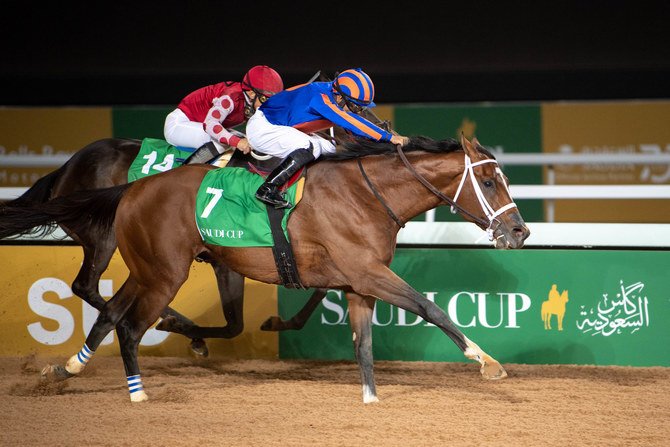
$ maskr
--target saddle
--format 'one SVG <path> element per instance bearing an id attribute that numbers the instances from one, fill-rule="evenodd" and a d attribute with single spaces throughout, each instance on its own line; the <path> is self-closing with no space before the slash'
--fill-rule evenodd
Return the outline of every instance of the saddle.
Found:
<path id="1" fill-rule="evenodd" d="M 291 244 L 287 239 L 282 228 L 282 223 L 286 210 L 278 209 L 270 205 L 266 205 L 270 227 L 274 243 L 272 249 L 278 273 L 282 282 L 285 287 L 305 289 L 305 287 L 301 284 L 296 265 Z M 259 160 L 236 149 L 223 165 L 221 158 L 213 164 L 222 167 L 237 167 L 246 169 L 265 178 L 271 172 L 284 160 L 275 156 L 265 160 Z M 284 186 L 283 189 L 290 187 L 304 175 L 306 168 L 302 167 Z M 300 200 L 301 194 L 297 194 L 296 203 Z"/>
<path id="2" fill-rule="evenodd" d="M 264 178 L 278 166 L 284 159 L 272 156 L 266 160 L 259 160 L 255 158 L 250 154 L 245 154 L 238 150 L 234 150 L 231 155 L 225 154 L 210 164 L 222 167 L 233 167 L 244 168 L 250 172 L 257 174 Z M 303 168 L 294 175 L 281 189 L 284 190 L 292 185 L 304 175 L 306 168 Z"/>

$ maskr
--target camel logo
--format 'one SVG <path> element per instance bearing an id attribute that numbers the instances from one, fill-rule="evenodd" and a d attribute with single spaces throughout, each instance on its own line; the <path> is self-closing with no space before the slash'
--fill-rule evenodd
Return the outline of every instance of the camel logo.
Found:
<path id="1" fill-rule="evenodd" d="M 541 314 L 545 330 L 551 330 L 551 319 L 552 315 L 555 315 L 557 320 L 558 331 L 563 331 L 563 320 L 566 308 L 566 303 L 569 301 L 568 296 L 568 290 L 563 290 L 563 292 L 559 293 L 556 284 L 553 284 L 548 294 L 548 299 L 542 303 L 541 310 Z"/>

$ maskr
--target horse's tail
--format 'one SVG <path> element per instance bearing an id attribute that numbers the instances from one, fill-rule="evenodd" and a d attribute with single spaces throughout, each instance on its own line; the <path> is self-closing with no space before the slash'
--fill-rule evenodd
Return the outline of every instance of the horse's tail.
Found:
<path id="1" fill-rule="evenodd" d="M 40 178 L 22 195 L 12 200 L 4 202 L 0 202 L 0 209 L 6 206 L 10 207 L 27 206 L 35 204 L 43 203 L 49 200 L 53 186 L 60 177 L 65 169 L 65 164 L 56 170 Z"/>
<path id="2" fill-rule="evenodd" d="M 0 239 L 23 235 L 44 235 L 49 233 L 58 225 L 63 225 L 76 234 L 83 230 L 93 227 L 102 234 L 111 231 L 114 223 L 116 210 L 125 191 L 133 184 L 130 183 L 103 189 L 77 191 L 70 195 L 59 197 L 43 203 L 23 204 L 16 206 L 7 205 L 0 208 Z"/>

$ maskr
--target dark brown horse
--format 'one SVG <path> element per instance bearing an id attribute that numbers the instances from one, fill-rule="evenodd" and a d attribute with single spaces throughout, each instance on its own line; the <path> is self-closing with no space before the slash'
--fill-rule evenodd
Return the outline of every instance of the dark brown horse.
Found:
<path id="1" fill-rule="evenodd" d="M 56 197 L 64 196 L 77 191 L 104 188 L 127 183 L 129 168 L 139 153 L 142 141 L 137 139 L 107 138 L 91 143 L 76 152 L 63 166 L 41 178 L 21 196 L 11 201 L 0 204 L 0 210 L 4 207 L 17 207 L 38 205 Z M 191 320 L 168 307 L 160 316 L 165 319 L 158 324 L 159 329 L 179 333 L 191 338 L 191 348 L 197 354 L 206 356 L 208 351 L 203 338 L 232 338 L 240 334 L 244 329 L 243 311 L 244 277 L 233 271 L 215 260 L 203 258 L 198 260 L 209 262 L 215 273 L 221 302 L 227 325 L 222 327 L 212 327 L 206 328 L 195 325 Z M 108 266 L 117 246 L 114 231 L 97 232 L 94 227 L 79 227 L 75 230 L 65 224 L 62 229 L 77 243 L 82 246 L 84 256 L 81 267 L 72 284 L 72 292 L 100 312 L 106 302 L 99 292 L 98 285 L 101 276 Z M 303 311 L 287 322 L 271 316 L 263 325 L 264 330 L 300 329 L 313 310 L 325 295 L 326 290 L 316 290 Z M 259 162 L 237 151 L 229 163 L 235 166 L 253 163 L 262 169 L 271 170 L 273 161 Z"/>
<path id="2" fill-rule="evenodd" d="M 371 320 L 375 300 L 379 299 L 411 312 L 442 329 L 466 356 L 481 363 L 481 374 L 490 380 L 506 377 L 504 368 L 458 329 L 443 310 L 414 289 L 390 270 L 397 234 L 401 226 L 417 215 L 444 203 L 454 206 L 465 218 L 486 230 L 499 248 L 520 248 L 530 233 L 509 194 L 508 183 L 493 156 L 475 141 L 435 141 L 415 136 L 402 151 L 387 143 L 362 141 L 347 145 L 348 151 L 325 157 L 310 166 L 302 198 L 289 218 L 288 229 L 302 283 L 307 287 L 342 289 L 347 292 L 354 349 L 361 373 L 364 403 L 377 401 L 373 370 Z M 197 256 L 207 256 L 252 279 L 273 284 L 280 282 L 271 248 L 262 247 L 246 248 L 216 246 L 203 243 L 194 218 L 196 193 L 210 166 L 191 165 L 139 180 L 130 184 L 97 191 L 84 191 L 28 209 L 5 209 L 0 216 L 0 238 L 29 231 L 34 227 L 55 222 L 75 226 L 114 227 L 120 252 L 130 272 L 128 279 L 100 313 L 81 351 L 69 359 L 64 368 L 53 368 L 54 372 L 70 376 L 81 372 L 105 336 L 116 327 L 128 380 L 131 401 L 142 401 L 148 398 L 142 387 L 136 351 L 141 337 L 171 301 L 187 278 L 190 264 Z"/>

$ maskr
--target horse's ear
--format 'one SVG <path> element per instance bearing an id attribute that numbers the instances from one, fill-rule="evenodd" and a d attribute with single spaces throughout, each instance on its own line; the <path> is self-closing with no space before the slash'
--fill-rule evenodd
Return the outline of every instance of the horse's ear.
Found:
<path id="1" fill-rule="evenodd" d="M 471 159 L 473 159 L 476 152 L 471 142 L 467 140 L 467 139 L 462 132 L 461 137 L 461 146 L 463 149 L 466 155 Z"/>
<path id="2" fill-rule="evenodd" d="M 476 137 L 473 137 L 472 141 L 472 145 L 476 148 L 476 147 L 481 146 L 481 145 Z"/>

